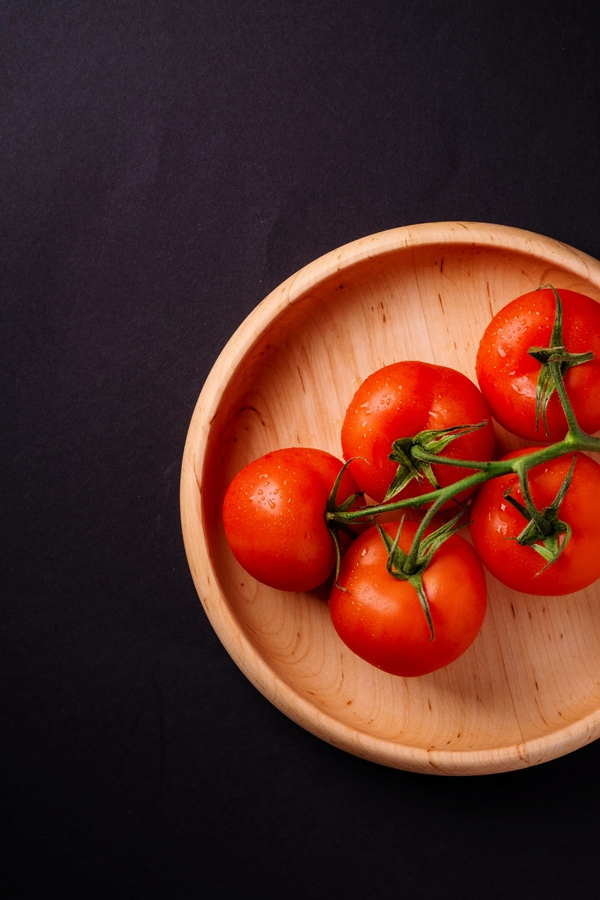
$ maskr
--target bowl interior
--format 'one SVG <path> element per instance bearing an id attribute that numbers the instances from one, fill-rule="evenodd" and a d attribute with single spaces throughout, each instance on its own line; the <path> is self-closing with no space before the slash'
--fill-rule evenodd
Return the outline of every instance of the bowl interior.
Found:
<path id="1" fill-rule="evenodd" d="M 344 749 L 385 764 L 413 770 L 470 773 L 497 771 L 536 763 L 574 748 L 597 734 L 600 699 L 600 592 L 598 585 L 565 598 L 532 597 L 509 590 L 488 575 L 489 607 L 481 633 L 467 653 L 450 667 L 421 678 L 405 679 L 385 674 L 359 659 L 340 642 L 330 622 L 327 603 L 328 586 L 309 594 L 287 594 L 257 584 L 235 561 L 222 534 L 221 503 L 228 482 L 243 465 L 274 448 L 288 446 L 319 447 L 341 457 L 340 428 L 346 407 L 360 382 L 375 369 L 401 359 L 417 359 L 454 367 L 475 381 L 474 364 L 479 338 L 493 314 L 512 298 L 547 282 L 600 297 L 600 275 L 559 247 L 499 246 L 499 240 L 453 243 L 451 239 L 417 246 L 404 243 L 344 264 L 340 270 L 305 279 L 307 284 L 287 303 L 268 298 L 255 312 L 252 338 L 243 351 L 230 347 L 218 388 L 210 388 L 217 399 L 208 423 L 206 403 L 194 415 L 204 421 L 190 433 L 186 466 L 193 468 L 194 505 L 184 516 L 186 547 L 200 596 L 219 636 L 242 670 L 274 703 L 303 726 Z M 521 444 L 497 427 L 497 436 L 501 452 Z"/>

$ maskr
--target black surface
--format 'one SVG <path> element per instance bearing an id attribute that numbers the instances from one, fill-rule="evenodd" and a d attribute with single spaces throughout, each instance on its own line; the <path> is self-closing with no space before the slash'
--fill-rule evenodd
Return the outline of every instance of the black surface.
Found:
<path id="1" fill-rule="evenodd" d="M 308 734 L 271 706 L 233 665 L 205 618 L 188 571 L 180 532 L 178 494 L 181 455 L 190 418 L 205 377 L 231 333 L 263 296 L 299 267 L 348 240 L 398 225 L 453 219 L 503 223 L 547 234 L 600 258 L 600 149 L 597 17 L 592 4 L 317 0 L 5 1 L 0 7 L 0 331 L 2 471 L 2 612 L 3 882 L 12 898 L 415 898 L 590 897 L 600 888 L 597 858 L 600 744 L 528 771 L 470 779 L 432 777 L 393 771 L 344 754 Z"/>

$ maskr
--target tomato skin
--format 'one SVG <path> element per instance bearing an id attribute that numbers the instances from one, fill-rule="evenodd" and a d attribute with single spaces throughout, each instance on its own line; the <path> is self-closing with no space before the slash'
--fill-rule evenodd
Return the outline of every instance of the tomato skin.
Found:
<path id="1" fill-rule="evenodd" d="M 549 287 L 524 294 L 510 302 L 497 313 L 487 327 L 480 342 L 476 360 L 476 373 L 479 385 L 497 422 L 513 434 L 535 442 L 558 441 L 566 435 L 567 423 L 556 391 L 550 399 L 546 413 L 549 435 L 542 421 L 536 429 L 536 390 L 541 364 L 527 353 L 530 347 L 549 348 L 557 304 L 553 292 Z M 600 303 L 578 292 L 559 289 L 563 313 L 563 341 L 567 351 L 574 353 L 592 351 L 595 359 L 569 369 L 565 375 L 565 384 L 576 416 L 581 427 L 590 434 L 600 429 Z"/>
<path id="2" fill-rule="evenodd" d="M 474 545 L 484 565 L 502 584 L 521 592 L 538 595 L 558 596 L 584 589 L 600 577 L 600 512 L 600 465 L 584 454 L 576 453 L 563 456 L 529 470 L 529 487 L 534 504 L 541 510 L 552 503 L 570 467 L 573 456 L 577 457 L 572 480 L 559 511 L 559 518 L 571 526 L 572 534 L 569 542 L 556 561 L 543 571 L 545 561 L 532 547 L 520 546 L 515 539 L 527 525 L 526 519 L 503 496 L 510 488 L 511 496 L 523 503 L 517 475 L 513 473 L 496 478 L 482 485 L 475 499 L 471 514 L 471 533 Z M 504 458 L 509 459 L 534 452 L 536 447 L 511 452 Z"/>
<path id="3" fill-rule="evenodd" d="M 377 529 L 373 527 L 358 537 L 349 548 L 342 561 L 338 583 L 345 591 L 333 585 L 329 602 L 333 625 L 340 638 L 354 653 L 374 666 L 394 675 L 409 677 L 427 674 L 450 664 L 466 651 L 479 632 L 485 615 L 487 598 L 484 570 L 472 547 L 461 536 L 453 535 L 437 550 L 422 577 L 430 608 L 434 630 L 434 639 L 430 641 L 430 630 L 416 591 L 408 582 L 395 579 L 386 571 L 387 549 Z M 407 552 L 417 528 L 416 523 L 404 521 L 399 545 Z M 383 526 L 393 538 L 396 534 L 398 525 L 397 521 Z"/>
<path id="4" fill-rule="evenodd" d="M 336 558 L 334 543 L 325 523 L 326 504 L 343 462 L 325 451 L 309 448 L 285 448 L 268 453 L 243 468 L 233 479 L 226 492 L 223 505 L 223 521 L 226 536 L 233 554 L 246 571 L 259 581 L 271 587 L 291 591 L 308 591 L 322 584 L 335 566 Z M 346 470 L 337 495 L 338 502 L 342 502 L 359 489 Z"/>
<path id="5" fill-rule="evenodd" d="M 452 458 L 486 460 L 493 459 L 494 437 L 490 411 L 480 391 L 466 376 L 450 368 L 417 361 L 402 361 L 384 367 L 373 373 L 360 385 L 348 407 L 343 422 L 341 436 L 344 459 L 352 459 L 350 470 L 360 488 L 376 502 L 381 503 L 396 473 L 398 464 L 388 459 L 394 439 L 412 437 L 423 430 L 447 428 L 458 425 L 477 424 L 487 418 L 488 423 L 480 429 L 456 439 L 440 454 Z M 447 486 L 471 474 L 473 470 L 434 464 L 433 471 L 440 486 Z M 424 477 L 420 484 L 414 479 L 395 499 L 419 496 L 434 489 Z M 459 502 L 468 495 L 458 495 Z"/>

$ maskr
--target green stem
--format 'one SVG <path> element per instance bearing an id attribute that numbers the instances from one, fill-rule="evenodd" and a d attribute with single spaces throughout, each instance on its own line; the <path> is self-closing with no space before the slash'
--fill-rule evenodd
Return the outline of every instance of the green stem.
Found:
<path id="1" fill-rule="evenodd" d="M 410 574 L 416 571 L 418 557 L 422 539 L 428 526 L 435 515 L 446 501 L 446 497 L 440 496 L 426 512 L 418 527 L 412 542 L 408 555 L 406 565 L 406 571 Z"/>
<path id="2" fill-rule="evenodd" d="M 563 441 L 541 448 L 528 455 L 506 460 L 489 461 L 485 462 L 456 460 L 429 454 L 421 448 L 415 447 L 413 452 L 419 459 L 478 470 L 449 486 L 428 492 L 419 496 L 372 506 L 349 512 L 339 512 L 331 511 L 326 514 L 327 521 L 348 524 L 367 520 L 382 514 L 409 508 L 418 509 L 429 504 L 434 504 L 426 513 L 428 522 L 446 502 L 465 490 L 471 490 L 491 479 L 513 472 L 517 474 L 522 485 L 529 470 L 543 463 L 566 454 L 581 450 L 600 453 L 600 438 L 586 434 L 577 426 L 570 429 Z"/>
<path id="3" fill-rule="evenodd" d="M 539 510 L 535 506 L 530 492 L 528 474 L 532 467 L 524 464 L 519 467 L 517 472 L 522 494 L 526 509 L 542 534 L 548 534 L 552 528 Z"/>
<path id="4" fill-rule="evenodd" d="M 474 488 L 491 478 L 514 471 L 511 461 L 497 461 L 492 468 L 479 471 L 447 487 L 431 491 L 417 497 L 406 498 L 402 500 L 380 504 L 350 512 L 330 512 L 326 514 L 327 521 L 352 523 L 361 521 L 387 512 L 410 508 L 418 509 L 430 503 L 435 503 L 439 500 L 438 508 L 461 491 Z"/>
<path id="5" fill-rule="evenodd" d="M 579 438 L 584 438 L 589 437 L 579 426 L 567 393 L 561 368 L 561 363 L 557 361 L 550 361 L 549 366 L 562 407 L 564 413 L 567 421 L 568 427 L 567 437 L 571 436 Z"/>

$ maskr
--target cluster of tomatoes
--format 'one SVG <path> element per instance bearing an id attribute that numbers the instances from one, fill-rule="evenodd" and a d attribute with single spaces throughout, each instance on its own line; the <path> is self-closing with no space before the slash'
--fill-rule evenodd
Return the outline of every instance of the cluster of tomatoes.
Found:
<path id="1" fill-rule="evenodd" d="M 545 287 L 511 301 L 492 319 L 481 339 L 475 366 L 479 387 L 457 370 L 418 361 L 401 361 L 374 372 L 359 386 L 346 411 L 341 432 L 342 460 L 316 448 L 277 448 L 243 468 L 228 487 L 223 504 L 223 527 L 232 552 L 244 569 L 260 582 L 280 590 L 310 591 L 333 576 L 329 601 L 332 623 L 342 641 L 356 654 L 386 672 L 407 677 L 425 674 L 452 663 L 470 646 L 481 628 L 487 605 L 485 568 L 510 588 L 527 593 L 562 595 L 584 588 L 600 577 L 600 465 L 582 450 L 600 450 L 600 439 L 590 436 L 600 428 L 600 303 L 576 292 Z M 533 445 L 496 460 L 493 420 Z M 471 542 L 456 532 L 468 521 L 464 514 L 467 504 Z"/>

